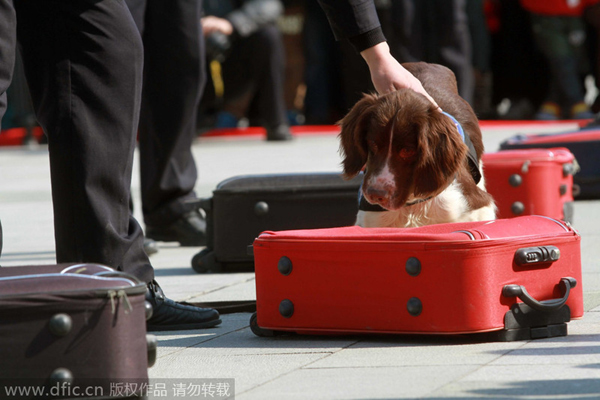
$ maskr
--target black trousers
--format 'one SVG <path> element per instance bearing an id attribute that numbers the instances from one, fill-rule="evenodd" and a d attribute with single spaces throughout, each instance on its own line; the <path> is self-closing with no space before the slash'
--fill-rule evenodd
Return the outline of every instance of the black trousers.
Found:
<path id="1" fill-rule="evenodd" d="M 123 0 L 0 0 L 0 93 L 4 93 L 11 78 L 15 49 L 16 25 L 27 78 L 38 120 L 48 137 L 51 175 L 57 262 L 90 262 L 104 264 L 130 273 L 145 281 L 153 280 L 154 272 L 143 249 L 143 234 L 139 225 L 132 216 L 128 206 L 135 141 L 141 94 L 143 53 L 139 34 Z"/>
<path id="2" fill-rule="evenodd" d="M 15 63 L 16 53 L 16 16 L 12 0 L 0 0 L 0 122 L 6 111 L 7 105 L 7 99 L 6 92 L 11 83 L 13 71 Z"/>
<path id="3" fill-rule="evenodd" d="M 391 43 L 392 53 L 400 62 L 423 61 L 442 64 L 451 69 L 456 75 L 459 93 L 466 101 L 472 103 L 474 92 L 474 77 L 472 67 L 472 58 L 471 42 L 466 11 L 466 0 L 400 0 L 392 2 L 392 38 Z"/>
<path id="4" fill-rule="evenodd" d="M 196 197 L 193 190 L 197 179 L 197 168 L 191 150 L 192 142 L 196 136 L 196 122 L 199 102 L 206 80 L 202 31 L 200 25 L 201 0 L 126 0 L 142 37 L 144 45 L 144 74 L 139 132 L 139 141 L 142 207 L 145 223 L 151 225 L 168 225 L 190 210 Z"/>

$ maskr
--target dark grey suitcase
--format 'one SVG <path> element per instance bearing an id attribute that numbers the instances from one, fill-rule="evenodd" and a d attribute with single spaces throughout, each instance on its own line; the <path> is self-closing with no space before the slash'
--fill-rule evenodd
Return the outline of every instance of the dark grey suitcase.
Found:
<path id="1" fill-rule="evenodd" d="M 104 266 L 92 264 L 54 265 L 0 268 L 0 333 L 2 352 L 0 359 L 0 390 L 3 398 L 60 398 L 74 398 L 83 394 L 89 398 L 141 398 L 148 387 L 148 367 L 154 363 L 156 350 L 156 338 L 146 334 L 147 309 L 145 298 L 146 285 L 133 277 Z"/>
<path id="2" fill-rule="evenodd" d="M 261 232 L 267 230 L 307 229 L 337 227 L 354 225 L 358 209 L 358 194 L 362 179 L 362 174 L 351 180 L 344 180 L 340 173 L 299 173 L 244 176 L 234 177 L 221 182 L 213 192 L 213 197 L 201 200 L 201 207 L 205 210 L 207 218 L 207 247 L 193 257 L 192 266 L 197 273 L 207 273 L 228 271 L 253 270 L 253 257 L 247 249 Z"/>

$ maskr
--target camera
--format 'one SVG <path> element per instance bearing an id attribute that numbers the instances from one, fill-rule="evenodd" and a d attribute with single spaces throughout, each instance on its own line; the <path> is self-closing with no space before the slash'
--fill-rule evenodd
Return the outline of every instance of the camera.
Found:
<path id="1" fill-rule="evenodd" d="M 221 32 L 214 32 L 207 36 L 206 37 L 206 52 L 207 58 L 211 60 L 215 60 L 219 62 L 223 62 L 227 58 L 229 51 L 231 47 L 231 41 L 229 36 Z"/>

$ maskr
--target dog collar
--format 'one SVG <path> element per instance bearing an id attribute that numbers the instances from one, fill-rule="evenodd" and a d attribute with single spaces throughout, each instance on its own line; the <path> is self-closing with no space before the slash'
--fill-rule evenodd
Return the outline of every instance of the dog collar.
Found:
<path id="1" fill-rule="evenodd" d="M 442 113 L 451 119 L 460 135 L 464 143 L 465 141 L 466 143 L 465 135 L 464 131 L 461 124 L 460 124 L 456 118 L 455 118 L 450 114 L 444 111 L 442 111 Z"/>
<path id="2" fill-rule="evenodd" d="M 433 196 L 423 199 L 418 199 L 412 202 L 408 202 L 404 204 L 404 207 L 410 206 L 422 203 L 427 201 L 433 198 Z"/>
<path id="3" fill-rule="evenodd" d="M 482 177 L 481 171 L 479 169 L 479 165 L 476 150 L 475 152 L 474 146 L 468 135 L 466 135 L 462 126 L 457 119 L 450 114 L 446 112 L 442 111 L 442 114 L 446 115 L 454 124 L 463 141 L 468 148 L 467 157 L 471 174 L 476 184 L 478 184 Z"/>

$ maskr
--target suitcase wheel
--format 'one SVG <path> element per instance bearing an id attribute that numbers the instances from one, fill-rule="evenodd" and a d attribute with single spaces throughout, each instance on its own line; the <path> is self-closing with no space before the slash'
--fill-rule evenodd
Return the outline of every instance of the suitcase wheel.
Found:
<path id="1" fill-rule="evenodd" d="M 222 264 L 217 261 L 213 250 L 209 248 L 205 248 L 194 256 L 191 261 L 191 265 L 195 272 L 202 274 L 211 273 L 218 273 L 223 271 Z"/>
<path id="2" fill-rule="evenodd" d="M 51 374 L 49 378 L 50 384 L 52 386 L 72 383 L 74 378 L 72 373 L 69 369 L 65 368 L 56 368 Z"/>
<path id="3" fill-rule="evenodd" d="M 146 337 L 147 345 L 148 367 L 152 367 L 155 363 L 157 358 L 157 350 L 158 344 L 157 337 L 154 335 L 147 334 Z"/>
<path id="4" fill-rule="evenodd" d="M 250 318 L 250 322 L 249 324 L 252 331 L 256 336 L 263 337 L 271 337 L 276 336 L 279 332 L 267 329 L 264 329 L 259 326 L 258 327 L 257 318 L 257 314 L 255 311 Z"/>

